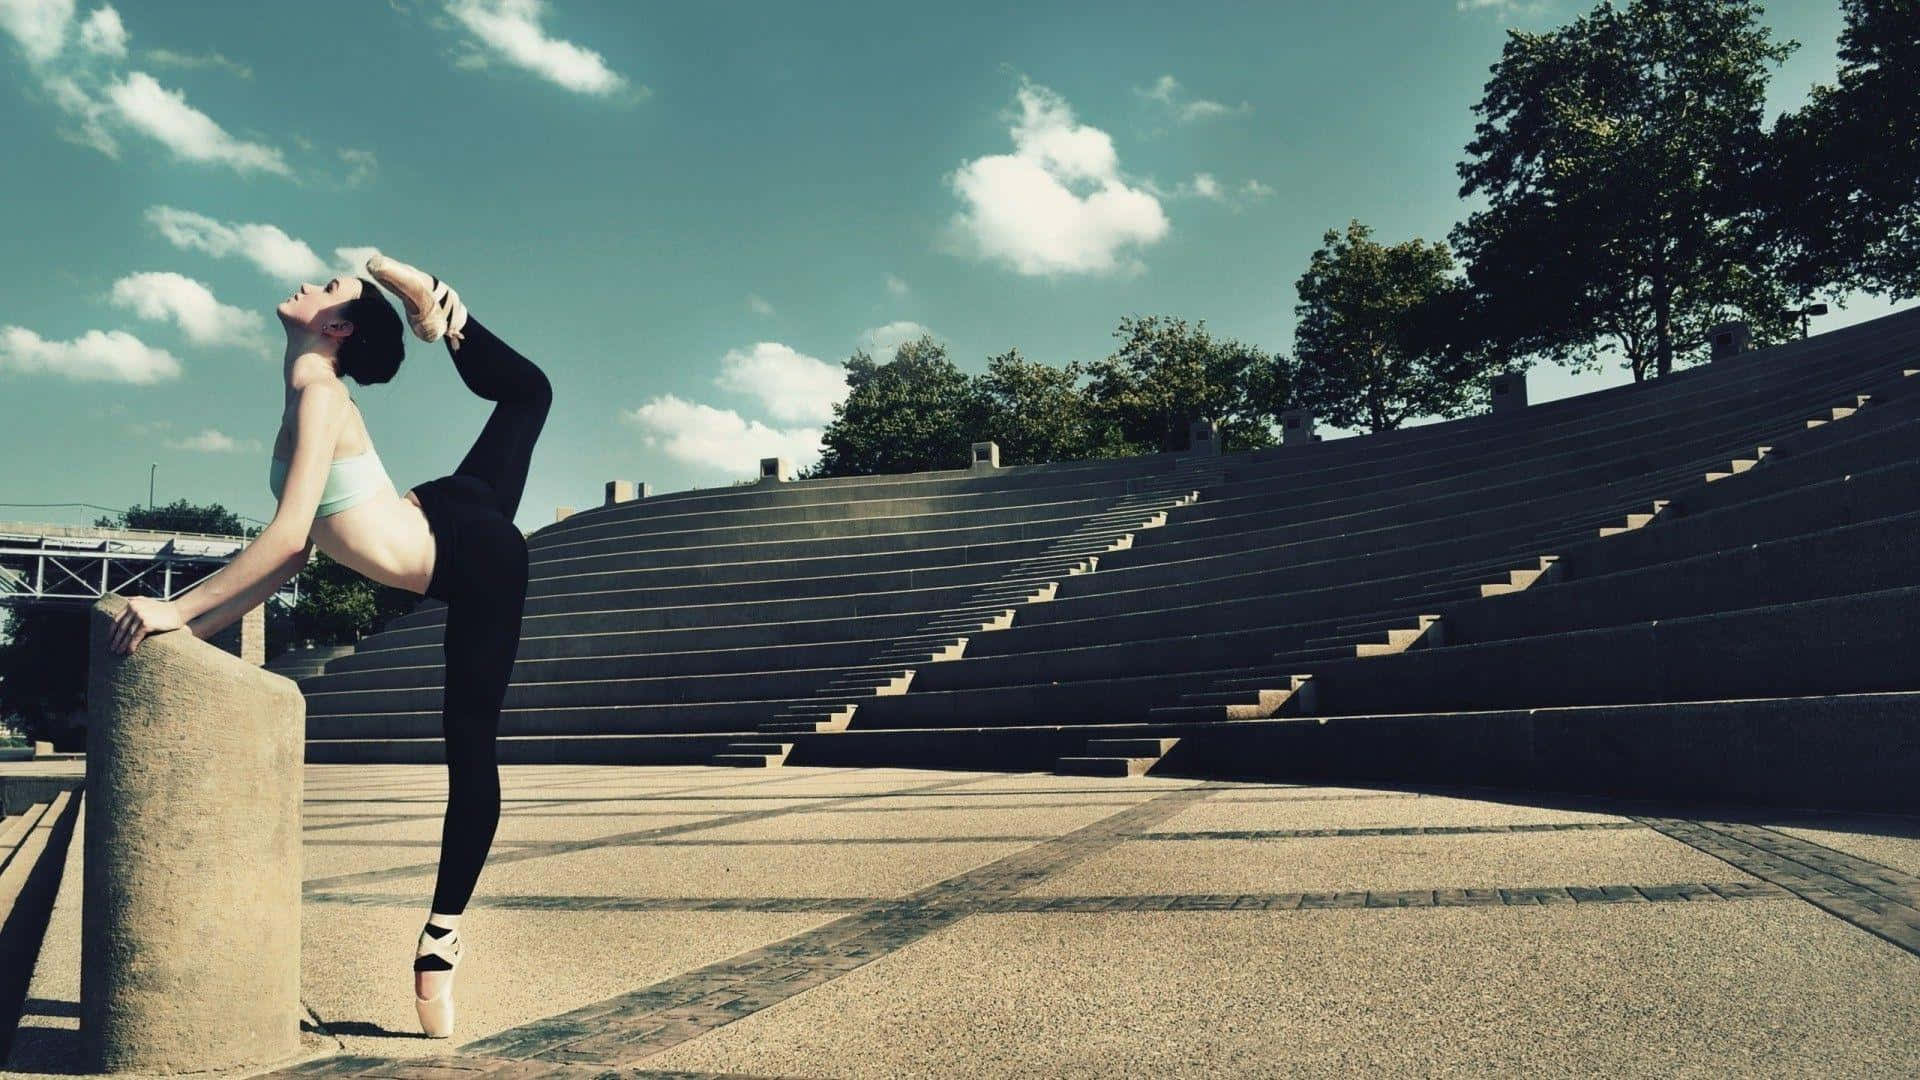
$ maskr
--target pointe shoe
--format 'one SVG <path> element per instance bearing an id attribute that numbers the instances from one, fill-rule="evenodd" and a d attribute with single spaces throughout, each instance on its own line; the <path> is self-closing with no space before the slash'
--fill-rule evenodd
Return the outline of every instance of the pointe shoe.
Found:
<path id="1" fill-rule="evenodd" d="M 437 278 L 407 264 L 377 253 L 366 261 L 366 270 L 369 276 L 400 298 L 405 306 L 412 331 L 423 341 L 432 342 L 445 336 L 452 347 L 458 348 L 468 312 L 455 290 Z"/>
<path id="2" fill-rule="evenodd" d="M 445 971 L 446 981 L 439 995 L 432 998 L 421 998 L 415 993 L 416 1010 L 424 1033 L 430 1038 L 446 1038 L 451 1036 L 454 1027 L 455 1011 L 452 993 L 455 972 L 465 951 L 458 928 L 441 938 L 434 938 L 423 930 L 416 951 L 416 958 L 429 955 L 439 956 L 454 966 Z"/>

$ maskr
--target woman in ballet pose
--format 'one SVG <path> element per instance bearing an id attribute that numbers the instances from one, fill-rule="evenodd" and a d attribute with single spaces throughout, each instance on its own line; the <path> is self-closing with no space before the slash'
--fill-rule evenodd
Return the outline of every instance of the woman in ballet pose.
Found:
<path id="1" fill-rule="evenodd" d="M 285 406 L 268 479 L 279 504 L 273 521 L 232 561 L 173 602 L 133 596 L 110 639 L 114 650 L 130 654 L 147 634 L 183 629 L 205 640 L 266 600 L 307 563 L 313 547 L 374 581 L 445 601 L 443 725 L 449 784 L 438 873 L 430 913 L 416 946 L 414 995 L 422 1029 L 431 1037 L 449 1037 L 453 1027 L 452 979 L 464 949 L 457 929 L 495 835 L 501 801 L 495 747 L 501 705 L 517 653 L 528 571 L 526 542 L 513 523 L 533 448 L 551 404 L 551 387 L 543 372 L 473 319 L 454 291 L 433 275 L 377 255 L 367 262 L 367 274 L 403 300 L 413 332 L 427 343 L 443 339 L 461 378 L 472 392 L 496 404 L 474 444 L 454 471 L 397 496 L 342 378 L 366 385 L 390 381 L 403 356 L 401 320 L 371 280 L 351 275 L 301 287 L 275 309 L 286 331 Z"/>

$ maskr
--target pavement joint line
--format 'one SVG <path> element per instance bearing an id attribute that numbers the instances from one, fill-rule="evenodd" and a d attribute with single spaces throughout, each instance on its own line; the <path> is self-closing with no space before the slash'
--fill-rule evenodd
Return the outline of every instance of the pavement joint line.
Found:
<path id="1" fill-rule="evenodd" d="M 1134 839 L 1150 840 L 1281 839 L 1309 838 L 1548 833 L 1587 831 L 1635 830 L 1650 828 L 1646 823 L 1635 821 L 1618 822 L 1574 822 L 1491 825 L 1409 826 L 1401 827 L 1337 827 L 1282 829 L 1160 831 L 1135 834 Z"/>
<path id="2" fill-rule="evenodd" d="M 1664 835 L 1722 860 L 1914 955 L 1920 957 L 1920 880 L 1898 870 L 1760 825 L 1649 817 L 1640 819 Z"/>
<path id="3" fill-rule="evenodd" d="M 958 899 L 937 903 L 880 897 L 652 897 L 518 895 L 477 898 L 468 906 L 518 910 L 787 913 L 832 912 L 887 915 L 896 918 L 926 914 L 1099 913 L 1142 911 L 1295 910 L 1349 907 L 1392 907 L 1522 906 L 1559 903 L 1664 902 L 1794 898 L 1794 892 L 1768 882 L 1692 882 L 1657 884 L 1576 885 L 1242 893 L 1238 894 L 1148 894 L 1009 896 L 977 901 Z M 373 893 L 323 893 L 306 897 L 308 902 L 377 907 L 412 907 L 416 901 L 405 895 Z"/>
<path id="4" fill-rule="evenodd" d="M 638 830 L 597 838 L 552 842 L 495 853 L 489 856 L 489 865 L 516 862 L 598 848 L 636 845 L 644 841 L 704 829 L 764 820 L 796 812 L 803 807 L 784 806 L 761 810 L 741 811 L 698 821 Z M 335 875 L 325 878 L 311 879 L 303 883 L 303 891 L 307 893 L 338 887 L 396 880 L 438 872 L 438 861 Z M 861 793 L 825 799 L 820 805 L 868 800 L 885 796 L 881 793 Z M 944 780 L 910 789 L 914 791 L 930 791 L 972 782 L 972 777 Z"/>
<path id="5" fill-rule="evenodd" d="M 917 845 L 1003 843 L 1038 843 L 1053 839 L 1057 834 L 1032 834 L 820 838 L 816 837 L 753 839 L 664 839 L 653 841 L 632 841 L 619 846 L 680 847 L 779 847 L 802 846 L 847 846 L 909 844 Z M 355 839 L 317 840 L 306 840 L 308 846 L 372 848 L 440 848 L 439 840 L 391 840 L 379 841 Z M 495 851 L 544 845 L 547 841 L 495 839 Z"/>

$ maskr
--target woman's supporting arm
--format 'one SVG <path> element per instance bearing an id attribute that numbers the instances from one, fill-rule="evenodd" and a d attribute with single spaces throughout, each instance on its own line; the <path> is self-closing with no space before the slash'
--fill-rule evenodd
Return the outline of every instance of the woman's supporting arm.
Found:
<path id="1" fill-rule="evenodd" d="M 268 536 L 264 530 L 253 542 L 230 562 L 175 601 L 189 629 L 197 639 L 207 640 L 268 599 L 305 566 L 310 558 L 311 546 L 304 546 L 291 556 L 276 554 L 279 545 L 261 542 Z"/>
<path id="2" fill-rule="evenodd" d="M 237 557 L 174 601 L 180 614 L 195 636 L 203 639 L 233 623 L 280 588 L 308 560 L 308 536 L 328 477 L 333 453 L 348 414 L 345 387 L 336 381 L 316 381 L 301 389 L 296 414 L 295 446 L 275 518 Z"/>

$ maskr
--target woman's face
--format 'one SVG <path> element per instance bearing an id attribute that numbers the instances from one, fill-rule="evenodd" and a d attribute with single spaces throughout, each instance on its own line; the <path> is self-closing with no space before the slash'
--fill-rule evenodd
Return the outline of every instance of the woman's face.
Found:
<path id="1" fill-rule="evenodd" d="M 276 313 L 290 332 L 297 328 L 342 339 L 352 333 L 352 327 L 340 310 L 346 303 L 361 296 L 362 284 L 356 276 L 334 277 L 323 285 L 303 284 L 277 306 Z"/>

